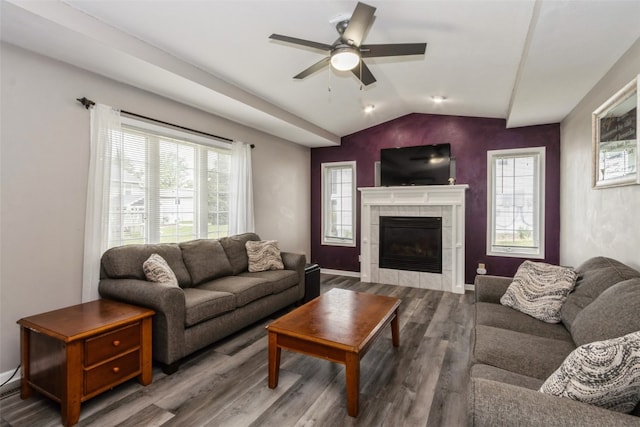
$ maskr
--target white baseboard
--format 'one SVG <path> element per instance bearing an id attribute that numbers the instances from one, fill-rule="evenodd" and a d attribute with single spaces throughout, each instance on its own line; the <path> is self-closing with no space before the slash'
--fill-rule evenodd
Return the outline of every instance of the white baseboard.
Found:
<path id="1" fill-rule="evenodd" d="M 347 271 L 331 269 L 325 269 L 321 268 L 321 273 L 325 274 L 345 276 L 359 278 L 361 273 L 357 272 Z M 474 291 L 476 287 L 472 284 L 465 284 L 464 287 L 465 291 Z"/>
<path id="2" fill-rule="evenodd" d="M 18 370 L 13 377 L 8 383 L 4 385 L 0 391 L 4 391 L 9 390 L 16 387 L 19 387 L 21 378 L 21 369 Z M 15 368 L 8 371 L 0 373 L 0 384 L 2 384 L 6 381 L 14 374 Z"/>
<path id="3" fill-rule="evenodd" d="M 325 269 L 321 268 L 320 272 L 324 274 L 336 275 L 352 277 L 360 278 L 360 273 L 358 272 L 329 269 Z"/>

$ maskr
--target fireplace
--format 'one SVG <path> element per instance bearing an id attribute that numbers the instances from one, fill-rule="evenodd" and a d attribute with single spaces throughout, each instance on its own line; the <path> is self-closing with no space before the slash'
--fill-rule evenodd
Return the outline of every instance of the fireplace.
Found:
<path id="1" fill-rule="evenodd" d="M 434 273 L 442 273 L 442 217 L 413 217 L 381 216 L 379 232 L 379 267 L 393 269 Z"/>

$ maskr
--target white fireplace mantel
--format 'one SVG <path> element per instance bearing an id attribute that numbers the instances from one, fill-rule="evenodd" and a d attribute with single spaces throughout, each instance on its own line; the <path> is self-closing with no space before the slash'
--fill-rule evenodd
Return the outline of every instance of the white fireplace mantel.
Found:
<path id="1" fill-rule="evenodd" d="M 441 290 L 464 294 L 465 255 L 465 193 L 469 185 L 455 185 L 357 188 L 361 193 L 361 282 L 386 282 L 378 275 L 377 258 L 377 226 L 380 213 L 385 209 L 401 215 L 418 216 L 435 216 L 431 213 L 435 208 L 447 213 L 443 216 L 443 249 L 447 248 L 447 256 L 443 256 L 443 275 L 436 275 L 432 273 L 419 273 L 426 277 L 425 281 L 429 283 L 429 276 L 436 276 L 436 283 L 441 284 Z M 414 281 L 418 273 L 398 271 L 398 285 L 418 286 L 423 281 Z M 439 289 L 426 284 L 426 288 Z M 447 224 L 446 231 L 444 225 Z"/>

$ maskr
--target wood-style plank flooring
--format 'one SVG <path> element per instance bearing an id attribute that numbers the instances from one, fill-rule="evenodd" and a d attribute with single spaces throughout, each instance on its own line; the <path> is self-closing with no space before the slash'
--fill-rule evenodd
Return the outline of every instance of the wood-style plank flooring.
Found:
<path id="1" fill-rule="evenodd" d="M 321 275 L 321 292 L 335 287 L 398 297 L 402 300 L 400 311 L 400 348 L 392 347 L 390 329 L 381 335 L 361 361 L 360 414 L 357 418 L 347 416 L 344 366 L 283 350 L 278 388 L 272 390 L 267 387 L 267 336 L 265 327 L 274 317 L 260 322 L 187 358 L 175 374 L 167 376 L 154 366 L 154 382 L 146 388 L 132 380 L 82 404 L 79 426 L 279 426 L 457 426 L 466 424 L 466 399 L 473 315 L 472 294 L 460 295 L 443 292 L 360 282 L 355 278 L 341 276 Z M 17 391 L 0 400 L 1 426 L 60 426 L 59 405 L 35 393 L 30 399 L 22 401 Z"/>

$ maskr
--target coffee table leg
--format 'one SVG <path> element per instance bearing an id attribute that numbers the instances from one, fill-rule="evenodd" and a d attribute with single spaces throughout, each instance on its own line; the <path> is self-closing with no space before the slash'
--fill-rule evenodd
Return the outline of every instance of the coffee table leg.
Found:
<path id="1" fill-rule="evenodd" d="M 277 334 L 269 331 L 268 336 L 269 341 L 268 346 L 268 384 L 269 388 L 273 388 L 277 387 L 278 383 L 279 372 L 281 351 L 277 344 Z"/>
<path id="2" fill-rule="evenodd" d="M 400 343 L 399 327 L 398 316 L 398 311 L 396 308 L 394 315 L 394 317 L 391 322 L 392 341 L 394 347 L 398 347 Z"/>
<path id="3" fill-rule="evenodd" d="M 347 402 L 348 416 L 357 417 L 359 408 L 359 391 L 360 363 L 359 354 L 348 352 L 345 359 L 346 382 L 347 396 Z"/>

